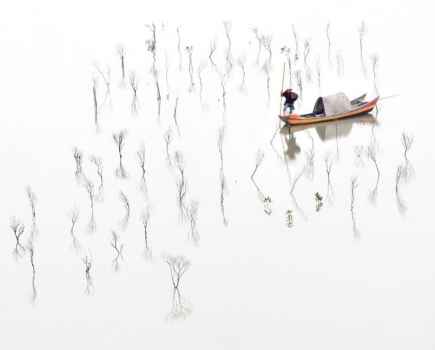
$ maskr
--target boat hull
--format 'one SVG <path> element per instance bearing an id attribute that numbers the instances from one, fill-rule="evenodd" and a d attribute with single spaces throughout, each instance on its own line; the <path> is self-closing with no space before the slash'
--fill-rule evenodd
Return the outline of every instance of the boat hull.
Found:
<path id="1" fill-rule="evenodd" d="M 318 123 L 348 118 L 366 114 L 370 112 L 375 108 L 379 98 L 378 97 L 368 102 L 360 107 L 347 112 L 333 115 L 329 116 L 309 117 L 305 117 L 298 115 L 293 114 L 289 115 L 280 115 L 279 118 L 284 122 L 289 125 L 302 125 Z"/>

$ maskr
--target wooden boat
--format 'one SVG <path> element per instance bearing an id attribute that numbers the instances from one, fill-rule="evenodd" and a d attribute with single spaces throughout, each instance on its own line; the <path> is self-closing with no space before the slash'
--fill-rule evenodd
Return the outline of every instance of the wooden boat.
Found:
<path id="1" fill-rule="evenodd" d="M 297 114 L 283 115 L 279 115 L 279 118 L 284 122 L 289 125 L 301 125 L 317 123 L 336 120 L 364 115 L 370 112 L 375 108 L 378 101 L 380 97 L 377 97 L 370 101 L 366 102 L 362 101 L 366 95 L 363 95 L 351 101 L 352 109 L 348 111 L 341 113 L 329 115 L 310 113 L 301 115 Z"/>

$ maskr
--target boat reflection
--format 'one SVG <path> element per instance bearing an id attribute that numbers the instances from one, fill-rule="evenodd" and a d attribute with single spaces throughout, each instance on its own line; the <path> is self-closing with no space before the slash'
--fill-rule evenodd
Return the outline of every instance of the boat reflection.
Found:
<path id="1" fill-rule="evenodd" d="M 287 125 L 283 126 L 280 131 L 281 136 L 285 139 L 286 148 L 284 151 L 284 156 L 293 161 L 301 151 L 300 147 L 297 143 L 295 135 L 296 133 L 312 129 L 315 129 L 321 141 L 323 142 L 340 138 L 348 137 L 351 133 L 354 124 L 361 125 L 376 125 L 378 122 L 374 116 L 370 114 L 341 120 L 330 121 L 308 125 L 289 126 Z"/>

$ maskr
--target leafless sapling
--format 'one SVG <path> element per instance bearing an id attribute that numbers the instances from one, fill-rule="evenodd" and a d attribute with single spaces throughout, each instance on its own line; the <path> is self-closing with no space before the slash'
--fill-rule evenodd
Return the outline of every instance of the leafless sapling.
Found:
<path id="1" fill-rule="evenodd" d="M 267 100 L 269 104 L 270 102 L 271 95 L 270 91 L 271 69 L 271 68 L 268 63 L 269 62 L 265 62 L 262 69 L 265 74 L 266 78 L 266 82 Z"/>
<path id="2" fill-rule="evenodd" d="M 132 71 L 131 73 L 130 71 L 129 81 L 131 90 L 132 90 L 131 108 L 131 112 L 134 116 L 135 115 L 138 113 L 138 97 L 137 93 L 138 89 L 138 83 L 136 75 L 136 73 Z"/>
<path id="3" fill-rule="evenodd" d="M 82 166 L 83 162 L 83 152 L 76 147 L 73 150 L 73 154 L 75 162 L 76 169 L 75 172 L 75 176 L 77 180 L 78 182 L 83 174 L 83 170 Z"/>
<path id="4" fill-rule="evenodd" d="M 352 176 L 351 181 L 351 198 L 350 209 L 353 228 L 354 237 L 359 239 L 359 231 L 357 227 L 355 213 L 356 190 L 358 186 L 357 178 Z"/>
<path id="5" fill-rule="evenodd" d="M 376 95 L 379 96 L 379 92 L 377 82 L 377 73 L 379 61 L 379 57 L 377 54 L 373 54 L 370 58 L 371 58 L 371 63 L 373 78 L 374 90 Z"/>
<path id="6" fill-rule="evenodd" d="M 198 211 L 199 207 L 199 202 L 194 200 L 192 200 L 189 205 L 187 209 L 187 216 L 189 220 L 189 224 L 190 228 L 189 233 L 189 238 L 194 244 L 198 244 L 200 239 L 199 232 L 197 228 Z"/>
<path id="7" fill-rule="evenodd" d="M 396 202 L 400 214 L 404 215 L 407 211 L 407 207 L 401 195 L 400 190 L 400 185 L 402 181 L 405 170 L 403 165 L 399 165 L 396 170 L 395 185 Z"/>
<path id="8" fill-rule="evenodd" d="M 36 219 L 36 205 L 37 199 L 36 195 L 30 186 L 27 186 L 26 189 L 27 196 L 29 201 L 30 209 L 31 207 L 32 225 L 30 234 L 31 236 L 32 241 L 37 233 L 38 233 Z"/>
<path id="9" fill-rule="evenodd" d="M 175 101 L 173 113 L 173 118 L 178 134 L 181 135 L 180 128 L 178 122 L 177 116 L 178 106 L 179 97 L 177 96 Z"/>
<path id="10" fill-rule="evenodd" d="M 237 65 L 239 66 L 241 73 L 241 81 L 239 86 L 239 90 L 241 91 L 245 91 L 246 89 L 246 82 L 245 84 L 246 78 L 246 74 L 245 63 L 246 59 L 245 56 L 240 56 L 237 61 Z"/>
<path id="11" fill-rule="evenodd" d="M 256 58 L 256 62 L 257 66 L 259 65 L 261 52 L 262 46 L 262 36 L 259 32 L 258 28 L 254 27 L 252 30 L 254 34 L 258 44 L 258 49 Z"/>
<path id="12" fill-rule="evenodd" d="M 94 120 L 94 124 L 97 130 L 98 130 L 99 126 L 98 116 L 99 114 L 99 109 L 97 95 L 97 79 L 95 78 L 93 78 L 92 83 L 92 94 L 93 104 Z"/>
<path id="13" fill-rule="evenodd" d="M 96 194 L 95 199 L 101 201 L 103 200 L 104 190 L 103 168 L 103 162 L 101 157 L 98 157 L 94 155 L 93 154 L 90 158 L 91 163 L 96 167 L 96 170 L 98 178 L 99 183 L 98 187 L 98 191 Z"/>
<path id="14" fill-rule="evenodd" d="M 14 217 L 12 217 L 10 221 L 10 227 L 14 235 L 16 243 L 15 242 L 15 247 L 13 251 L 14 258 L 18 258 L 22 257 L 25 252 L 25 249 L 20 240 L 25 231 L 25 226 L 21 222 L 21 221 Z"/>
<path id="15" fill-rule="evenodd" d="M 165 132 L 164 136 L 166 155 L 166 160 L 169 166 L 172 164 L 169 150 L 172 139 L 172 133 L 171 129 L 169 129 Z"/>
<path id="16" fill-rule="evenodd" d="M 226 180 L 224 170 L 224 160 L 223 145 L 225 133 L 225 127 L 223 126 L 219 129 L 218 134 L 218 149 L 220 165 L 219 171 L 220 177 L 220 205 L 221 213 L 224 225 L 226 226 L 228 225 L 228 221 L 226 216 L 225 207 L 225 194 L 227 190 Z"/>
<path id="17" fill-rule="evenodd" d="M 312 76 L 311 69 L 309 65 L 308 60 L 311 50 L 311 45 L 309 40 L 305 40 L 304 43 L 304 53 L 303 51 L 304 61 L 305 75 L 307 82 L 311 82 L 312 78 Z"/>
<path id="18" fill-rule="evenodd" d="M 109 107 L 111 104 L 111 71 L 110 67 L 107 67 L 105 74 L 96 63 L 95 68 L 103 80 L 105 85 L 105 93 L 103 103 L 104 105 L 109 99 Z M 94 108 L 96 104 L 95 98 L 94 101 Z"/>
<path id="19" fill-rule="evenodd" d="M 121 84 L 123 85 L 125 82 L 126 75 L 125 58 L 125 48 L 121 45 L 120 44 L 117 48 L 117 52 L 120 60 L 121 70 Z"/>
<path id="20" fill-rule="evenodd" d="M 152 257 L 152 251 L 149 242 L 149 228 L 150 216 L 150 212 L 148 209 L 142 213 L 141 217 L 141 221 L 143 226 L 144 232 L 144 242 L 145 246 L 144 255 L 146 259 L 151 259 Z"/>
<path id="21" fill-rule="evenodd" d="M 96 222 L 94 213 L 95 193 L 95 189 L 94 185 L 92 181 L 85 177 L 83 181 L 83 184 L 86 191 L 88 195 L 90 206 L 90 216 L 88 224 L 88 231 L 93 233 L 96 229 Z"/>
<path id="22" fill-rule="evenodd" d="M 293 72 L 292 69 L 291 54 L 291 50 L 289 47 L 285 46 L 281 48 L 281 53 L 285 56 L 287 65 L 288 67 L 289 86 L 291 89 L 292 85 L 292 76 Z"/>
<path id="23" fill-rule="evenodd" d="M 227 41 L 227 47 L 225 56 L 226 62 L 226 73 L 228 76 L 231 72 L 233 67 L 232 56 L 232 42 L 231 35 L 232 23 L 229 21 L 224 21 L 223 24 L 224 26 L 225 34 Z"/>
<path id="24" fill-rule="evenodd" d="M 327 176 L 327 190 L 326 199 L 331 202 L 333 194 L 333 189 L 331 179 L 331 175 L 333 163 L 333 159 L 331 155 L 329 154 L 327 155 L 326 155 L 324 160 L 325 162 L 325 168 Z"/>
<path id="25" fill-rule="evenodd" d="M 177 185 L 177 202 L 181 219 L 183 220 L 185 218 L 187 209 L 185 203 L 185 199 L 187 191 L 187 182 L 185 174 L 185 166 L 183 156 L 181 151 L 176 151 L 174 157 L 175 164 L 177 168 L 178 172 Z"/>
<path id="26" fill-rule="evenodd" d="M 220 74 L 220 75 L 221 95 L 223 111 L 225 114 L 227 105 L 226 100 L 227 92 L 226 88 L 227 82 L 227 75 L 225 74 Z"/>
<path id="27" fill-rule="evenodd" d="M 180 284 L 181 280 L 185 273 L 189 268 L 191 264 L 185 257 L 180 255 L 174 256 L 168 255 L 170 256 L 165 257 L 165 263 L 169 266 L 172 285 L 172 306 L 170 314 L 168 316 L 169 318 L 174 319 L 184 318 L 188 316 L 191 312 L 190 308 L 182 297 L 180 290 Z"/>
<path id="28" fill-rule="evenodd" d="M 114 231 L 112 229 L 112 238 L 111 243 L 110 243 L 115 252 L 115 256 L 112 261 L 113 269 L 114 267 L 115 272 L 119 271 L 119 266 L 120 268 L 119 261 L 120 259 L 123 260 L 123 251 L 124 245 L 119 242 L 119 238 L 118 234 Z"/>
<path id="29" fill-rule="evenodd" d="M 297 85 L 298 87 L 300 100 L 303 100 L 303 91 L 304 93 L 303 87 L 302 74 L 301 70 L 298 70 L 295 72 Z"/>
<path id="30" fill-rule="evenodd" d="M 179 66 L 178 64 L 179 71 L 182 71 L 183 66 L 182 62 L 183 63 L 181 48 L 181 40 L 180 31 L 180 27 L 177 27 L 177 48 L 179 60 Z"/>
<path id="31" fill-rule="evenodd" d="M 267 52 L 268 56 L 266 61 L 267 63 L 270 68 L 272 67 L 272 36 L 268 35 L 263 35 L 261 39 L 262 44 L 263 46 Z"/>
<path id="32" fill-rule="evenodd" d="M 137 151 L 137 155 L 140 169 L 141 170 L 140 187 L 145 194 L 147 194 L 147 190 L 146 171 L 146 151 L 144 146 L 142 145 L 140 149 Z"/>
<path id="33" fill-rule="evenodd" d="M 212 67 L 215 67 L 213 68 L 217 69 L 216 63 L 214 61 L 213 57 L 216 50 L 216 42 L 214 39 L 212 42 L 211 40 L 210 46 L 209 53 L 208 57 Z"/>
<path id="34" fill-rule="evenodd" d="M 201 62 L 198 68 L 197 75 L 198 73 L 199 91 L 199 95 L 201 106 L 203 102 L 203 80 L 202 75 L 205 67 L 205 63 L 203 62 Z"/>
<path id="35" fill-rule="evenodd" d="M 193 62 L 192 56 L 193 54 L 193 47 L 191 44 L 190 46 L 186 46 L 185 49 L 187 53 L 188 57 L 188 62 L 189 62 L 188 66 L 188 70 L 190 79 L 189 88 L 189 92 L 192 92 L 194 89 L 194 85 L 195 85 L 194 81 Z"/>
<path id="36" fill-rule="evenodd" d="M 37 297 L 36 280 L 36 270 L 34 256 L 34 249 L 33 240 L 29 240 L 28 244 L 27 245 L 27 250 L 29 253 L 29 261 L 31 266 L 32 272 L 32 295 L 31 299 L 33 304 L 35 302 Z"/>
<path id="37" fill-rule="evenodd" d="M 75 229 L 79 216 L 79 211 L 77 208 L 73 208 L 73 209 L 70 214 L 71 225 L 70 228 L 70 234 L 72 241 L 72 245 L 75 251 L 78 252 L 81 250 L 81 245 L 75 233 Z"/>
<path id="38" fill-rule="evenodd" d="M 115 172 L 116 176 L 120 177 L 121 178 L 127 178 L 127 173 L 124 167 L 123 162 L 123 151 L 125 144 L 126 130 L 122 130 L 118 133 L 113 134 L 113 139 L 116 145 L 119 157 L 119 166 L 116 170 Z"/>
<path id="39" fill-rule="evenodd" d="M 401 138 L 404 154 L 405 162 L 407 163 L 409 162 L 408 157 L 407 155 L 413 144 L 414 139 L 413 136 L 410 135 L 405 132 L 403 132 L 401 136 Z"/>
<path id="40" fill-rule="evenodd" d="M 373 139 L 367 148 L 367 154 L 368 158 L 372 161 L 376 169 L 377 174 L 377 178 L 376 183 L 373 189 L 370 191 L 369 196 L 370 201 L 374 204 L 376 203 L 377 196 L 378 192 L 378 188 L 380 177 L 380 169 L 378 164 L 377 155 L 377 148 L 376 141 L 374 140 Z"/>
<path id="41" fill-rule="evenodd" d="M 125 193 L 122 191 L 120 191 L 119 196 L 122 206 L 123 204 L 124 210 L 124 215 L 121 221 L 120 220 L 120 225 L 122 230 L 126 230 L 127 227 L 129 222 L 131 209 L 129 200 Z"/>
<path id="42" fill-rule="evenodd" d="M 169 70 L 168 55 L 165 49 L 165 56 L 164 54 L 165 60 L 165 77 L 167 93 L 166 94 L 166 100 L 169 100 L 170 96 L 171 87 L 170 86 L 168 75 Z"/>
<path id="43" fill-rule="evenodd" d="M 313 167 L 314 157 L 314 152 L 312 148 L 310 151 L 306 151 L 305 154 L 305 160 L 304 164 L 299 173 L 295 176 L 290 192 L 292 195 L 298 182 L 303 175 L 310 177 L 309 173 L 311 172 L 310 168 Z"/>
<path id="44" fill-rule="evenodd" d="M 89 295 L 92 293 L 93 289 L 93 279 L 91 274 L 91 270 L 93 265 L 90 255 L 85 255 L 85 257 L 81 259 L 83 263 L 85 268 L 85 282 L 86 280 L 85 294 Z"/>
<path id="45" fill-rule="evenodd" d="M 255 187 L 257 191 L 259 197 L 261 201 L 264 206 L 264 211 L 267 215 L 271 215 L 272 213 L 271 203 L 272 201 L 270 197 L 265 195 L 258 185 L 255 180 L 255 175 L 261 164 L 264 158 L 264 153 L 261 149 L 257 152 L 256 163 L 254 169 L 254 170 L 251 175 L 251 180 Z"/>
<path id="46" fill-rule="evenodd" d="M 295 25 L 293 23 L 292 28 L 292 32 L 295 45 L 294 56 L 294 62 L 297 62 L 299 58 L 299 41 L 298 34 L 297 34 Z"/>
<path id="47" fill-rule="evenodd" d="M 358 26 L 359 38 L 360 53 L 361 67 L 364 75 L 366 75 L 366 69 L 364 55 L 364 38 L 367 32 L 367 27 L 365 23 L 365 21 L 362 21 L 359 27 Z"/>
<path id="48" fill-rule="evenodd" d="M 146 25 L 146 26 L 151 32 L 152 38 L 146 41 L 147 50 L 151 53 L 153 62 L 152 65 L 152 72 L 157 71 L 156 62 L 157 64 L 157 58 L 156 54 L 157 52 L 156 27 L 154 23 L 150 24 L 152 25 Z"/>

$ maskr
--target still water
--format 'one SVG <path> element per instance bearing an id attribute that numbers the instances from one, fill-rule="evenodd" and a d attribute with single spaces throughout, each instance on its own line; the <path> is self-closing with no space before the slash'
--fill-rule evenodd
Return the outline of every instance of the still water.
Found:
<path id="1" fill-rule="evenodd" d="M 185 30 L 182 45 L 195 47 L 177 50 L 177 26 L 158 26 L 157 69 L 159 73 L 160 114 L 151 53 L 143 48 L 142 36 L 125 47 L 127 72 L 123 81 L 117 42 L 91 50 L 72 44 L 62 52 L 49 48 L 54 57 L 49 73 L 32 73 L 43 85 L 43 89 L 33 80 L 23 90 L 24 103 L 16 89 L 2 108 L 6 118 L 2 152 L 0 270 L 2 282 L 0 304 L 1 342 L 9 349 L 145 348 L 166 349 L 170 347 L 220 349 L 310 349 L 425 348 L 433 347 L 435 264 L 431 201 L 434 154 L 427 151 L 434 122 L 419 112 L 409 124 L 402 96 L 384 99 L 372 115 L 302 127 L 288 127 L 278 123 L 281 84 L 298 89 L 297 78 L 302 79 L 304 92 L 296 107 L 301 112 L 311 111 L 316 96 L 345 90 L 351 98 L 365 92 L 385 96 L 397 93 L 395 75 L 401 63 L 394 60 L 396 45 L 377 50 L 381 58 L 377 81 L 373 81 L 369 40 L 382 42 L 383 37 L 367 39 L 365 75 L 361 67 L 358 42 L 342 25 L 341 45 L 348 49 L 329 64 L 321 26 L 312 38 L 313 52 L 304 63 L 302 44 L 291 75 L 281 67 L 288 61 L 280 52 L 280 45 L 288 45 L 294 50 L 294 39 L 276 29 L 271 62 L 265 45 L 259 55 L 254 35 L 246 27 L 233 25 L 234 41 L 229 54 L 224 29 L 219 26 L 215 66 L 209 59 L 209 43 L 193 27 Z M 98 129 L 94 123 L 92 79 L 97 80 Z M 321 84 L 315 74 L 317 51 L 321 66 Z M 45 54 L 35 54 L 35 62 L 43 63 Z M 16 44 L 16 52 L 29 50 Z M 43 46 L 48 39 L 38 38 Z M 134 70 L 136 82 L 129 77 Z M 405 155 L 404 142 L 410 149 Z"/>

